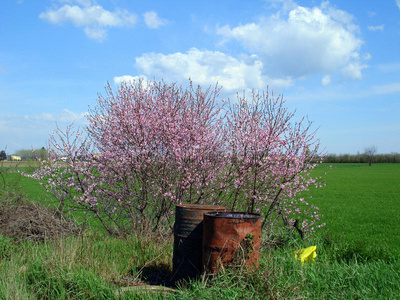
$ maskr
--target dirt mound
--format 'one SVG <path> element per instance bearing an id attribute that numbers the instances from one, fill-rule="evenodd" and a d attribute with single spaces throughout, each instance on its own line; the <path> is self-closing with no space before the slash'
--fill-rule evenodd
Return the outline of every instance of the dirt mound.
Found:
<path id="1" fill-rule="evenodd" d="M 82 230 L 71 222 L 66 220 L 62 217 L 58 217 L 55 211 L 34 203 L 32 204 L 10 205 L 0 205 L 0 233 L 4 236 L 14 238 L 20 241 L 25 240 L 30 240 L 42 242 L 46 239 L 69 235 L 77 234 Z"/>

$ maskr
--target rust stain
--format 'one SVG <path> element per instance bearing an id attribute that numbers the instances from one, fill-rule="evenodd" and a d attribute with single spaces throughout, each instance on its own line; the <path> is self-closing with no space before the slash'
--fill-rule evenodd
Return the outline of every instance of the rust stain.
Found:
<path id="1" fill-rule="evenodd" d="M 205 214 L 203 224 L 203 271 L 209 274 L 213 274 L 217 272 L 221 266 L 234 265 L 245 265 L 251 268 L 259 265 L 258 260 L 260 256 L 261 238 L 261 215 L 238 212 L 215 212 Z"/>

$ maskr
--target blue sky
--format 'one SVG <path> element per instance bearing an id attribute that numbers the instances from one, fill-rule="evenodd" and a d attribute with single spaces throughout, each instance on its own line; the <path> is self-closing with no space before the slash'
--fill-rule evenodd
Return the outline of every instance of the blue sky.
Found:
<path id="1" fill-rule="evenodd" d="M 267 86 L 277 94 L 283 94 L 290 110 L 296 109 L 296 116 L 307 116 L 313 122 L 322 146 L 329 153 L 352 153 L 363 152 L 365 147 L 376 146 L 379 153 L 400 152 L 400 0 L 368 1 L 324 1 L 255 0 L 149 1 L 112 0 L 3 0 L 0 12 L 0 150 L 6 148 L 9 154 L 21 149 L 40 148 L 46 145 L 48 137 L 57 124 L 62 128 L 74 121 L 81 126 L 85 124 L 85 113 L 94 106 L 99 93 L 104 95 L 107 82 L 116 87 L 121 81 L 139 77 L 187 84 L 189 78 L 206 88 L 218 81 L 223 87 L 222 97 L 234 98 L 235 92 L 254 89 L 265 90 Z"/>

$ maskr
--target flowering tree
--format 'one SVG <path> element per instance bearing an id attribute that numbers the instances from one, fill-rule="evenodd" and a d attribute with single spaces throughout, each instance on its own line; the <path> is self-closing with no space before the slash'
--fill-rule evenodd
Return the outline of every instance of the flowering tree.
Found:
<path id="1" fill-rule="evenodd" d="M 46 189 L 59 201 L 58 213 L 61 217 L 66 207 L 83 209 L 85 213 L 92 212 L 111 234 L 113 232 L 106 224 L 105 216 L 111 216 L 110 211 L 110 205 L 107 205 L 105 201 L 97 202 L 96 195 L 100 190 L 95 187 L 106 185 L 105 179 L 99 175 L 97 165 L 93 155 L 93 148 L 87 137 L 81 130 L 74 130 L 73 123 L 64 131 L 57 127 L 57 128 L 50 137 L 48 146 L 49 152 L 48 158 L 43 160 L 39 159 L 41 163 L 41 168 L 35 171 L 32 175 L 28 174 L 23 175 L 42 180 L 40 183 L 45 185 Z"/>
<path id="2" fill-rule="evenodd" d="M 154 82 L 146 87 L 141 80 L 137 85 L 122 84 L 116 96 L 109 86 L 107 97 L 100 97 L 96 109 L 90 110 L 88 132 L 101 155 L 99 162 L 102 172 L 107 175 L 109 183 L 113 188 L 112 198 L 117 200 L 124 206 L 131 207 L 134 219 L 158 227 L 163 220 L 168 222 L 176 203 L 211 203 L 215 200 L 213 187 L 218 178 L 218 170 L 223 165 L 219 153 L 222 146 L 219 110 L 214 100 L 220 89 L 208 90 L 205 94 L 200 88 L 194 89 L 192 85 L 186 91 L 181 87 Z"/>
<path id="3" fill-rule="evenodd" d="M 76 146 L 80 133 L 72 134 L 69 128 L 66 133 L 60 132 L 51 139 L 51 146 L 57 154 L 51 164 L 47 164 L 35 174 L 36 178 L 47 179 L 47 186 L 57 198 L 62 199 L 66 197 L 87 210 L 95 213 L 105 226 L 104 214 L 119 230 L 129 221 L 135 227 L 150 226 L 157 229 L 171 223 L 171 217 L 176 203 L 215 203 L 215 183 L 219 180 L 218 171 L 223 165 L 220 110 L 214 101 L 220 89 L 209 90 L 204 93 L 200 88 L 194 89 L 192 85 L 186 91 L 181 87 L 155 82 L 147 86 L 141 81 L 134 85 L 123 84 L 116 95 L 108 85 L 106 97 L 99 96 L 98 105 L 88 114 L 89 126 L 85 129 L 94 147 L 91 151 L 87 139 L 78 150 Z M 61 157 L 68 157 L 67 166 L 54 163 Z M 94 156 L 90 153 L 94 150 L 99 153 Z"/>
<path id="4" fill-rule="evenodd" d="M 273 226 L 279 216 L 285 225 L 295 226 L 302 235 L 304 231 L 314 231 L 316 227 L 322 225 L 314 225 L 320 218 L 317 212 L 318 208 L 308 204 L 306 200 L 299 197 L 302 191 L 307 191 L 309 185 L 322 186 L 316 180 L 310 176 L 310 171 L 317 166 L 316 160 L 319 155 L 318 150 L 319 144 L 315 142 L 315 132 L 309 132 L 311 124 L 303 118 L 298 122 L 293 121 L 294 113 L 289 113 L 282 98 L 271 98 L 268 92 L 260 94 L 253 91 L 251 99 L 239 96 L 236 102 L 229 107 L 226 119 L 225 134 L 227 148 L 230 155 L 230 167 L 226 176 L 231 185 L 225 189 L 227 197 L 230 201 L 232 211 L 238 208 L 246 209 L 250 212 L 257 212 L 263 215 L 263 228 L 268 225 Z M 302 219 L 301 226 L 297 223 Z"/>
<path id="5" fill-rule="evenodd" d="M 281 98 L 270 98 L 268 93 L 260 94 L 253 92 L 251 101 L 242 96 L 234 103 L 216 101 L 219 91 L 218 87 L 203 92 L 200 87 L 194 88 L 192 84 L 187 89 L 162 82 L 146 83 L 139 81 L 132 84 L 122 84 L 116 94 L 108 85 L 106 97 L 99 96 L 96 107 L 90 110 L 88 116 L 89 125 L 85 128 L 86 138 L 79 131 L 73 132 L 69 127 L 66 132 L 58 130 L 50 141 L 50 157 L 33 176 L 47 181 L 46 186 L 60 201 L 62 209 L 64 203 L 73 203 L 96 216 L 110 233 L 122 230 L 127 226 L 142 229 L 149 227 L 156 230 L 172 224 L 173 207 L 178 203 L 219 204 L 227 205 L 233 210 L 239 209 L 262 214 L 264 228 L 273 226 L 278 218 L 286 225 L 295 226 L 301 232 L 314 230 L 319 217 L 315 208 L 299 197 L 299 193 L 306 190 L 310 184 L 318 184 L 309 174 L 316 164 L 312 162 L 318 154 L 318 145 L 314 140 L 314 133 L 309 133 L 311 123 L 302 120 L 297 123 L 292 121 L 294 114 L 288 113 Z M 67 158 L 65 163 L 57 162 L 62 156 Z"/>

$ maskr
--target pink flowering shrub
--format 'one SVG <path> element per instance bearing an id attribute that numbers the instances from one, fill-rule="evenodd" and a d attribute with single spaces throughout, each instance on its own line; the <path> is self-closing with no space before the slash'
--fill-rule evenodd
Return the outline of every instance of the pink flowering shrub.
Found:
<path id="1" fill-rule="evenodd" d="M 261 213 L 264 227 L 271 231 L 278 220 L 289 226 L 295 226 L 301 233 L 315 230 L 318 226 L 319 216 L 316 207 L 308 205 L 299 195 L 311 185 L 320 185 L 309 173 L 316 165 L 315 160 L 318 155 L 318 145 L 315 141 L 314 132 L 310 133 L 310 123 L 303 120 L 297 123 L 292 120 L 294 116 L 285 109 L 283 99 L 253 92 L 251 100 L 239 96 L 235 103 L 217 101 L 219 88 L 209 89 L 205 92 L 199 87 L 194 88 L 191 83 L 187 89 L 162 82 L 145 83 L 141 81 L 131 84 L 122 84 L 116 93 L 108 86 L 106 96 L 99 96 L 96 107 L 88 112 L 89 125 L 84 129 L 85 136 L 69 127 L 65 132 L 59 130 L 51 137 L 49 147 L 50 157 L 32 177 L 44 180 L 46 187 L 60 202 L 60 210 L 73 205 L 96 217 L 111 234 L 128 228 L 162 230 L 172 224 L 175 205 L 179 203 L 210 204 L 223 204 L 231 209 Z M 61 158 L 67 161 L 61 163 Z"/>
<path id="2" fill-rule="evenodd" d="M 236 102 L 229 106 L 224 131 L 225 142 L 230 158 L 229 168 L 225 174 L 225 183 L 230 182 L 224 192 L 232 210 L 245 210 L 262 214 L 263 218 L 262 226 L 272 228 L 280 219 L 286 225 L 296 227 L 302 234 L 306 231 L 312 231 L 324 224 L 316 224 L 320 219 L 317 207 L 308 204 L 304 199 L 298 196 L 304 191 L 308 191 L 308 186 L 313 185 L 320 188 L 322 184 L 310 176 L 310 171 L 317 166 L 316 160 L 319 156 L 318 149 L 319 145 L 315 140 L 315 132 L 309 132 L 311 124 L 303 118 L 298 122 L 293 121 L 294 113 L 289 113 L 284 106 L 284 100 L 279 97 L 270 97 L 268 92 L 260 94 L 253 91 L 251 99 L 239 96 Z M 302 224 L 298 223 L 301 218 Z"/>

